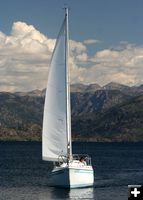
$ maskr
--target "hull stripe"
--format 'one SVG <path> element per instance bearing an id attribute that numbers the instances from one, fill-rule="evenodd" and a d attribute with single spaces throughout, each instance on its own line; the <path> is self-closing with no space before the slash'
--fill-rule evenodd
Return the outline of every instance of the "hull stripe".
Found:
<path id="1" fill-rule="evenodd" d="M 70 168 L 63 168 L 65 169 L 61 169 L 56 171 L 52 171 L 51 175 L 61 174 L 65 172 L 65 171 L 69 171 L 73 169 L 73 171 L 74 169 L 74 173 L 80 173 L 89 174 L 93 174 L 93 173 L 92 169 L 91 171 L 87 170 L 79 169 L 72 168 L 72 169 Z"/>
<path id="2" fill-rule="evenodd" d="M 92 184 L 81 184 L 67 185 L 55 185 L 57 184 L 53 185 L 49 185 L 52 187 L 56 187 L 55 186 L 57 187 L 64 188 L 76 188 L 89 187 L 93 187 L 94 183 L 90 183 Z"/>

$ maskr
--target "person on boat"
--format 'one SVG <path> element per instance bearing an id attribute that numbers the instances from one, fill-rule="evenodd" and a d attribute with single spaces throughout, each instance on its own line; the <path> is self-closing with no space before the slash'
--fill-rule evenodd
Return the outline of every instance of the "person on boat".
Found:
<path id="1" fill-rule="evenodd" d="M 84 158 L 84 157 L 82 157 L 79 159 L 80 163 L 82 163 L 83 165 L 87 165 L 87 164 Z"/>

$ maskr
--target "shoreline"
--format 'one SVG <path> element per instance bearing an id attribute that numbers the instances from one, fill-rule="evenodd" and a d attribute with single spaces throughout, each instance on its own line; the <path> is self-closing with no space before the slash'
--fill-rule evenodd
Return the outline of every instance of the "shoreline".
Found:
<path id="1" fill-rule="evenodd" d="M 98 138 L 98 140 L 94 138 L 95 139 L 90 138 L 90 139 L 83 138 L 85 139 L 73 139 L 72 142 L 81 142 L 96 143 L 138 143 L 143 142 L 143 140 L 119 140 L 111 139 L 103 138 L 99 140 Z M 17 137 L 19 138 L 15 137 L 17 138 L 13 137 L 6 138 L 4 137 L 0 137 L 0 142 L 40 142 L 38 143 L 42 142 L 42 140 L 38 138 L 23 138 Z"/>

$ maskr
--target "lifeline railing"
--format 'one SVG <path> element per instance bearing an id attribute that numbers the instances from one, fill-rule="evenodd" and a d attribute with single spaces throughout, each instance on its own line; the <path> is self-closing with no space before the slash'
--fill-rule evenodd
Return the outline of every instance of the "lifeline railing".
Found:
<path id="1" fill-rule="evenodd" d="M 80 161 L 82 158 L 86 163 L 86 165 L 91 165 L 91 157 L 89 155 L 85 154 L 73 154 L 72 156 L 72 160 L 75 160 Z M 55 162 L 55 165 L 58 166 L 62 164 L 63 163 L 68 163 L 68 159 L 67 156 L 63 155 L 59 155 L 58 160 L 58 162 Z"/>

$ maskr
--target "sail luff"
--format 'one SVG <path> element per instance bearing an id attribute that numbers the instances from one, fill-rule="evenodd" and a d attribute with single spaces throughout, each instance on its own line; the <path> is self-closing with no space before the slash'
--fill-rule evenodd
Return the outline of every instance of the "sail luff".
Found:
<path id="1" fill-rule="evenodd" d="M 72 157 L 72 148 L 71 131 L 71 110 L 70 93 L 70 77 L 69 60 L 69 26 L 68 21 L 69 23 L 68 14 L 68 9 L 66 6 L 65 11 L 65 26 L 66 24 L 65 29 L 65 58 L 66 74 L 66 86 L 67 102 L 67 115 L 66 113 L 67 117 L 67 137 L 68 135 L 67 140 L 68 140 L 67 143 L 68 144 L 67 147 L 68 156 L 71 161 Z"/>

